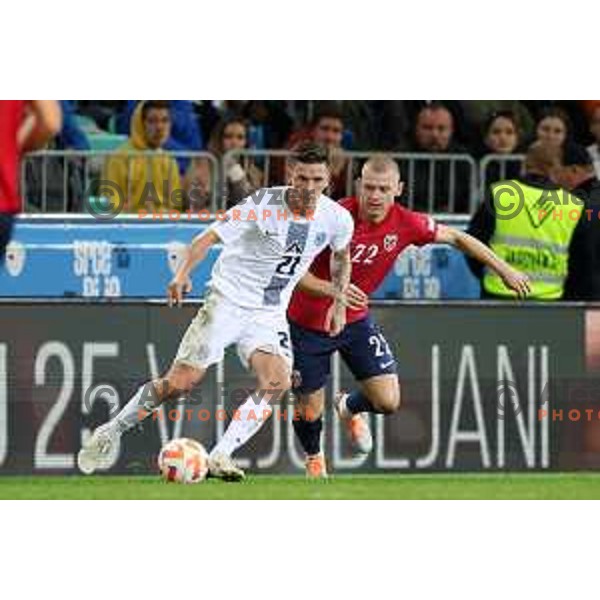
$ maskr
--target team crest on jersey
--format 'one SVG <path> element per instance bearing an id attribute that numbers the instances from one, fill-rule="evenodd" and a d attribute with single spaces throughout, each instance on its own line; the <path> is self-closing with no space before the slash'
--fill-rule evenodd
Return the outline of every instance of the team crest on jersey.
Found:
<path id="1" fill-rule="evenodd" d="M 315 237 L 315 246 L 320 246 L 324 244 L 326 240 L 326 233 L 324 232 L 317 232 L 316 236 Z"/>
<path id="2" fill-rule="evenodd" d="M 286 247 L 285 252 L 285 254 L 302 254 L 303 250 L 303 248 L 298 242 L 294 241 Z"/>
<path id="3" fill-rule="evenodd" d="M 384 249 L 389 252 L 393 250 L 396 246 L 398 241 L 398 237 L 397 234 L 389 234 L 384 237 Z"/>

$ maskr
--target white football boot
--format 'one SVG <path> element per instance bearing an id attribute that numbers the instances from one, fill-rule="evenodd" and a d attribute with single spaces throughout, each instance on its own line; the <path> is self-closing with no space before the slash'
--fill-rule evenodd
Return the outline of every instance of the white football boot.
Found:
<path id="1" fill-rule="evenodd" d="M 113 423 L 109 422 L 98 427 L 83 445 L 77 457 L 77 463 L 80 471 L 87 475 L 94 473 L 98 469 L 106 468 L 111 460 L 111 451 L 119 438 L 119 434 L 116 427 Z"/>
<path id="2" fill-rule="evenodd" d="M 345 425 L 350 438 L 353 452 L 362 455 L 368 454 L 372 451 L 373 445 L 373 440 L 367 418 L 364 414 L 353 414 L 349 412 L 346 406 L 346 401 L 348 394 L 344 392 L 340 392 L 336 396 L 334 400 L 335 409 L 339 417 Z"/>
<path id="3" fill-rule="evenodd" d="M 232 458 L 226 454 L 221 452 L 209 455 L 208 462 L 209 476 L 227 481 L 242 481 L 245 477 L 244 471 L 237 466 Z"/>

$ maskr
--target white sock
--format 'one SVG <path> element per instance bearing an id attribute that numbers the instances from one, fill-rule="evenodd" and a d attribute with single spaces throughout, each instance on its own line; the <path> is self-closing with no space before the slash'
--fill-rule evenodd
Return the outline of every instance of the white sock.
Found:
<path id="1" fill-rule="evenodd" d="M 210 454 L 223 453 L 229 456 L 236 450 L 242 446 L 252 437 L 257 433 L 272 412 L 268 402 L 262 399 L 258 404 L 251 395 L 240 408 L 234 412 L 234 417 L 230 422 L 222 438 L 213 449 Z"/>
<path id="2" fill-rule="evenodd" d="M 347 401 L 349 394 L 345 393 L 341 397 L 337 408 L 339 415 L 342 419 L 350 419 L 353 417 L 353 413 L 348 409 L 347 405 Z"/>
<path id="3" fill-rule="evenodd" d="M 150 382 L 138 388 L 138 390 L 116 416 L 110 422 L 116 429 L 116 431 L 120 434 L 132 428 L 152 413 L 160 404 L 157 397 L 152 383 Z"/>

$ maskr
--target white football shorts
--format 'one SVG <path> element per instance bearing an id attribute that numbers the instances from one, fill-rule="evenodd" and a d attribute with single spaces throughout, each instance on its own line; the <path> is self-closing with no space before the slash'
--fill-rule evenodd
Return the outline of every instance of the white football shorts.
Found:
<path id="1" fill-rule="evenodd" d="M 231 345 L 236 344 L 239 357 L 244 366 L 248 368 L 251 355 L 258 350 L 268 353 L 283 356 L 291 369 L 293 358 L 288 323 L 285 315 L 275 311 L 244 308 L 233 303 L 213 289 L 207 295 L 204 303 L 188 327 L 180 343 L 175 362 L 190 365 L 197 368 L 206 368 L 224 359 L 224 350 Z"/>

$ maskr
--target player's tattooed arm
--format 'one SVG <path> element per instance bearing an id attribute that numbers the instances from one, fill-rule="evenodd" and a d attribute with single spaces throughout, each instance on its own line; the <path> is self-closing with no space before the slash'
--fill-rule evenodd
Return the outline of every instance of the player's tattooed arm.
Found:
<path id="1" fill-rule="evenodd" d="M 474 237 L 464 232 L 453 228 L 438 224 L 437 228 L 435 241 L 438 243 L 446 243 L 454 246 L 485 265 L 498 274 L 503 281 L 506 287 L 516 292 L 517 296 L 523 298 L 527 296 L 531 291 L 529 278 L 523 273 L 513 268 L 487 246 Z"/>
<path id="2" fill-rule="evenodd" d="M 344 298 L 347 289 L 350 283 L 351 267 L 350 248 L 348 246 L 339 250 L 332 251 L 330 268 L 331 274 L 331 281 L 334 292 L 334 301 L 330 315 L 329 331 L 331 335 L 337 335 L 342 331 L 346 323 L 346 306 Z"/>
<path id="3" fill-rule="evenodd" d="M 321 297 L 336 298 L 336 291 L 332 282 L 318 277 L 308 271 L 297 284 L 297 288 L 304 292 L 317 297 Z M 357 286 L 350 282 L 343 296 L 343 300 L 348 308 L 355 310 L 360 310 L 368 305 L 368 295 Z"/>
<path id="4" fill-rule="evenodd" d="M 184 259 L 178 268 L 168 287 L 168 298 L 169 306 L 180 305 L 184 295 L 192 291 L 192 284 L 190 275 L 197 264 L 203 260 L 211 246 L 221 241 L 217 235 L 213 230 L 209 229 L 194 238 L 192 242 L 186 250 L 186 254 Z"/>

